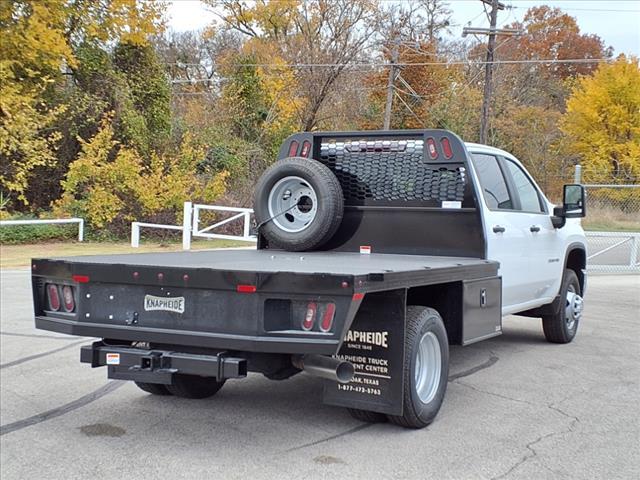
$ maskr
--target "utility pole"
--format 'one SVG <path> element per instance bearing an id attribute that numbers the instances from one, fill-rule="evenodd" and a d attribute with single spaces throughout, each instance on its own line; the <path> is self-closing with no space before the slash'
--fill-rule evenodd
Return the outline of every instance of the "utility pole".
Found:
<path id="1" fill-rule="evenodd" d="M 391 57 L 391 64 L 389 70 L 387 89 L 387 93 L 383 126 L 383 130 L 389 130 L 390 128 L 391 115 L 394 92 L 394 85 L 396 77 L 397 64 L 399 60 L 399 51 L 400 41 L 399 37 L 396 37 L 393 42 Z"/>
<path id="2" fill-rule="evenodd" d="M 481 114 L 480 137 L 480 143 L 487 144 L 487 138 L 490 108 L 492 93 L 492 82 L 494 55 L 496 40 L 496 35 L 520 35 L 522 31 L 511 29 L 497 29 L 497 20 L 498 10 L 505 10 L 505 5 L 497 0 L 481 0 L 483 3 L 491 6 L 491 11 L 489 14 L 490 25 L 489 29 L 483 28 L 465 27 L 463 30 L 463 36 L 470 34 L 477 34 L 488 35 L 488 41 L 485 68 L 485 77 L 482 108 Z"/>

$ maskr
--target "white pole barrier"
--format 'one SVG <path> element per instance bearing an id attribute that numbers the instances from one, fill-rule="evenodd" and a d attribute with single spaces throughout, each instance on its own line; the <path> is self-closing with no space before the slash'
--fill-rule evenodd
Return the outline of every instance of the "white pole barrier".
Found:
<path id="1" fill-rule="evenodd" d="M 183 209 L 183 236 L 182 238 L 183 250 L 190 250 L 191 246 L 191 239 L 192 209 L 192 202 L 185 202 Z"/>
<path id="2" fill-rule="evenodd" d="M 131 227 L 131 246 L 134 248 L 139 248 L 140 232 L 139 222 L 132 222 Z"/>

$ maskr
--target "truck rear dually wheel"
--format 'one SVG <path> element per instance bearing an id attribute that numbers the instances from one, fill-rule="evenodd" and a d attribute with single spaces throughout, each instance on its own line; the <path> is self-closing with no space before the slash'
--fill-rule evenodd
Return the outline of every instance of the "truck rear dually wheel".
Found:
<path id="1" fill-rule="evenodd" d="M 343 215 L 344 201 L 341 186 L 333 172 L 323 164 L 313 159 L 291 157 L 278 161 L 263 173 L 256 187 L 254 199 L 254 211 L 259 230 L 273 247 L 294 251 L 312 250 L 321 246 L 333 237 L 341 223 Z"/>
<path id="2" fill-rule="evenodd" d="M 549 342 L 563 344 L 571 342 L 575 336 L 581 319 L 583 308 L 583 300 L 581 296 L 581 289 L 579 280 L 575 272 L 570 269 L 566 269 L 563 276 L 562 287 L 560 292 L 561 298 L 561 305 L 556 314 L 552 315 L 546 315 L 542 317 L 544 335 Z"/>
<path id="3" fill-rule="evenodd" d="M 388 416 L 389 420 L 394 423 L 407 428 L 422 428 L 430 424 L 435 418 L 442 404 L 446 390 L 449 367 L 449 354 L 447 334 L 441 317 L 436 310 L 420 306 L 408 306 L 406 320 L 404 371 L 403 416 Z"/>
<path id="4" fill-rule="evenodd" d="M 220 381 L 212 377 L 203 377 L 194 375 L 180 374 L 176 374 L 173 378 L 173 384 L 166 386 L 167 390 L 173 395 L 184 398 L 197 399 L 201 399 L 211 397 L 221 389 L 225 382 L 224 380 Z"/>

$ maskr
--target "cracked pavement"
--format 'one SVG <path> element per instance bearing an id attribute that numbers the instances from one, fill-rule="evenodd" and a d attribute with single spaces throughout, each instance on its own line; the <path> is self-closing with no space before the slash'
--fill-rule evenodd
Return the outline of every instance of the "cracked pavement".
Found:
<path id="1" fill-rule="evenodd" d="M 450 376 L 445 402 L 436 421 L 425 430 L 409 431 L 387 424 L 368 425 L 354 420 L 342 409 L 321 404 L 322 383 L 303 374 L 278 383 L 254 374 L 244 381 L 230 381 L 216 397 L 204 401 L 150 396 L 128 383 L 108 383 L 104 369 L 93 369 L 79 363 L 79 345 L 68 347 L 79 339 L 33 329 L 28 271 L 3 271 L 0 334 L 0 426 L 0 477 L 4 479 L 41 478 L 74 478 L 119 479 L 147 477 L 253 479 L 271 478 L 524 479 L 640 479 L 640 276 L 590 276 L 584 317 L 576 340 L 567 346 L 545 343 L 540 320 L 517 317 L 505 318 L 503 336 L 466 347 L 452 347 Z"/>

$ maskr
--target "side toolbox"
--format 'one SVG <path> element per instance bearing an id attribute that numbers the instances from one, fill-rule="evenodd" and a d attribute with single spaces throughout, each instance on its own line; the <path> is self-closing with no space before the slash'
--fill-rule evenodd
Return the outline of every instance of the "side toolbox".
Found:
<path id="1" fill-rule="evenodd" d="M 462 345 L 467 345 L 502 334 L 501 296 L 502 292 L 501 283 L 501 277 L 490 277 L 475 280 L 463 281 Z"/>

